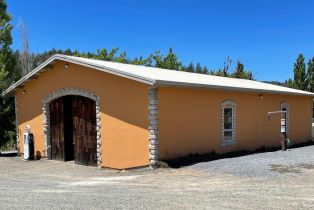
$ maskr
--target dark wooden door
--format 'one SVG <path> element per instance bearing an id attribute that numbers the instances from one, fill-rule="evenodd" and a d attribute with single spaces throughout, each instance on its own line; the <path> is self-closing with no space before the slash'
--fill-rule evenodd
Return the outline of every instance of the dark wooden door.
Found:
<path id="1" fill-rule="evenodd" d="M 97 146 L 96 139 L 96 110 L 95 101 L 92 100 L 85 97 L 77 96 L 73 96 L 72 102 L 73 116 L 73 129 L 74 151 L 74 157 L 75 163 L 79 164 L 86 165 L 96 166 L 97 162 L 96 151 Z"/>
<path id="2" fill-rule="evenodd" d="M 74 158 L 74 154 L 73 135 L 73 113 L 72 104 L 73 96 L 65 96 L 64 99 L 64 151 L 65 149 L 64 160 L 66 161 L 73 160 Z"/>
<path id="3" fill-rule="evenodd" d="M 56 160 L 64 160 L 64 131 L 64 105 L 63 107 L 64 102 L 64 98 L 59 98 L 55 100 L 53 100 L 50 104 L 50 133 L 51 159 Z"/>

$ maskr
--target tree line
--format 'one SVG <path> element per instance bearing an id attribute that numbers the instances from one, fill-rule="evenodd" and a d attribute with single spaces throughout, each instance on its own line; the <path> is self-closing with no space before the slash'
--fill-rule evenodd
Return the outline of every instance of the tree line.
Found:
<path id="1" fill-rule="evenodd" d="M 285 81 L 285 86 L 289 86 L 288 87 L 306 91 L 314 92 L 314 57 L 310 58 L 308 62 L 306 64 L 305 59 L 303 54 L 299 54 L 294 64 L 294 68 L 293 73 L 294 71 L 294 77 L 293 79 L 289 78 L 289 79 Z"/>
<path id="2" fill-rule="evenodd" d="M 114 48 L 110 49 L 102 48 L 104 49 L 99 49 L 95 52 L 82 52 L 75 50 L 68 49 L 64 50 L 58 49 L 54 49 L 40 53 L 35 54 L 35 53 L 29 54 L 22 51 L 15 51 L 15 58 L 19 65 L 18 68 L 19 68 L 16 75 L 21 76 L 25 75 L 30 71 L 35 68 L 54 54 L 61 54 L 107 61 L 130 64 L 147 66 L 167 69 L 181 71 L 204 74 L 208 74 L 212 75 L 228 77 L 247 79 L 254 80 L 252 72 L 244 68 L 246 67 L 238 59 L 234 68 L 233 62 L 229 56 L 225 61 L 223 67 L 216 70 L 213 69 L 209 70 L 206 65 L 201 65 L 198 61 L 195 65 L 192 61 L 187 65 L 183 65 L 182 61 L 179 58 L 174 52 L 171 47 L 166 54 L 162 54 L 159 50 L 155 51 L 146 57 L 142 57 L 128 58 L 126 51 L 120 52 L 119 48 Z"/>

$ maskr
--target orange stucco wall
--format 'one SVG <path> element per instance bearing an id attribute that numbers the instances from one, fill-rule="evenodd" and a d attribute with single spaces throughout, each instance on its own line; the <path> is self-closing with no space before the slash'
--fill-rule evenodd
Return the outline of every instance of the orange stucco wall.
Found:
<path id="1" fill-rule="evenodd" d="M 159 159 L 166 159 L 175 158 L 191 154 L 201 154 L 214 151 L 220 153 L 238 150 L 254 150 L 264 146 L 269 147 L 280 146 L 280 119 L 279 115 L 272 116 L 269 121 L 267 112 L 280 110 L 280 104 L 285 101 L 289 103 L 289 136 L 295 144 L 305 142 L 311 139 L 311 118 L 312 98 L 305 96 L 298 96 L 271 94 L 263 94 L 264 98 L 261 98 L 259 93 L 252 93 L 185 88 L 175 88 L 161 87 L 158 92 L 159 104 Z M 221 146 L 221 104 L 225 99 L 230 99 L 236 101 L 236 144 L 229 146 Z"/>
<path id="2" fill-rule="evenodd" d="M 43 125 L 42 98 L 47 95 L 61 88 L 73 87 L 91 91 L 96 95 L 100 97 L 101 125 L 102 159 L 102 166 L 119 169 L 149 165 L 148 135 L 148 87 L 143 84 L 117 76 L 116 76 L 70 63 L 68 70 L 63 67 L 65 63 L 58 61 L 53 68 L 39 75 L 39 78 L 28 83 L 24 87 L 26 94 L 23 95 L 21 88 L 16 92 L 17 100 L 18 120 L 19 124 L 20 148 L 23 154 L 23 149 L 22 134 L 25 130 L 25 125 L 30 125 L 35 139 L 35 154 L 44 156 L 44 140 Z"/>

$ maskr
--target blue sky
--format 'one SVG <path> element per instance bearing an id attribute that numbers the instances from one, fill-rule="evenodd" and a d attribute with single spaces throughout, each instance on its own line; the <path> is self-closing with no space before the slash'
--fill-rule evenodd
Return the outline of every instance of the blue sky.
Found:
<path id="1" fill-rule="evenodd" d="M 171 46 L 185 65 L 191 62 L 199 62 L 211 69 L 221 68 L 225 59 L 229 55 L 235 62 L 238 58 L 244 63 L 247 69 L 252 70 L 258 80 L 272 80 L 283 81 L 293 76 L 293 65 L 299 53 L 304 53 L 306 60 L 314 56 L 314 0 L 218 0 L 214 1 L 208 0 L 155 0 L 116 0 L 112 1 L 88 0 L 29 0 L 25 1 L 7 0 L 8 10 L 14 18 L 12 22 L 16 27 L 20 18 L 24 20 L 29 34 L 30 47 L 33 52 L 40 52 L 54 47 L 64 49 L 68 48 L 83 51 L 95 51 L 101 48 L 107 48 L 118 47 L 123 51 L 127 52 L 128 57 L 145 56 L 158 49 L 165 53 Z M 13 31 L 14 49 L 20 49 L 19 30 L 15 27 Z"/>

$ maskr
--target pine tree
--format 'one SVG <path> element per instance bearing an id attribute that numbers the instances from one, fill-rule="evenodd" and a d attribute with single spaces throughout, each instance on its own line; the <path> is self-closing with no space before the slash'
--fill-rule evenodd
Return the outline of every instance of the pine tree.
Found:
<path id="1" fill-rule="evenodd" d="M 216 76 L 226 77 L 224 75 L 224 73 L 223 69 L 218 69 L 215 73 Z"/>
<path id="2" fill-rule="evenodd" d="M 204 74 L 208 74 L 208 70 L 206 66 L 203 66 L 202 74 L 203 73 Z"/>
<path id="3" fill-rule="evenodd" d="M 242 64 L 238 59 L 236 67 L 234 71 L 231 75 L 231 77 L 245 79 L 252 80 L 254 79 L 253 76 L 252 72 L 248 70 L 245 70 L 244 64 Z"/>
<path id="4" fill-rule="evenodd" d="M 184 69 L 188 72 L 195 72 L 195 68 L 193 63 L 192 62 Z"/>
<path id="5" fill-rule="evenodd" d="M 291 88 L 294 88 L 293 80 L 290 78 L 287 80 L 285 80 L 284 84 L 283 82 L 283 86 Z"/>
<path id="6" fill-rule="evenodd" d="M 12 43 L 12 39 L 11 35 L 12 25 L 8 22 L 11 21 L 11 16 L 6 12 L 7 8 L 7 6 L 4 0 L 0 0 L 0 90 L 2 91 L 4 87 L 5 88 L 7 80 L 6 80 L 9 73 L 10 62 L 12 61 L 12 52 L 10 48 L 10 46 Z"/>
<path id="7" fill-rule="evenodd" d="M 11 16 L 7 12 L 7 5 L 4 0 L 0 0 L 0 93 L 2 93 L 7 86 L 12 82 L 12 79 L 8 77 L 13 75 L 11 71 L 15 69 L 14 64 L 14 57 L 10 47 L 12 43 L 12 38 L 11 34 L 12 26 L 9 22 L 11 21 Z M 10 140 L 14 141 L 14 132 L 15 128 L 14 121 L 14 104 L 12 98 L 5 98 L 0 95 L 0 146 L 1 146 Z"/>
<path id="8" fill-rule="evenodd" d="M 311 92 L 314 92 L 314 56 L 313 58 L 309 60 L 307 70 L 307 90 Z"/>
<path id="9" fill-rule="evenodd" d="M 304 57 L 303 54 L 299 54 L 299 55 L 294 65 L 294 80 L 295 88 L 302 90 L 306 90 L 307 89 L 306 78 L 306 66 L 304 61 Z"/>
<path id="10" fill-rule="evenodd" d="M 195 71 L 195 73 L 202 73 L 202 68 L 200 64 L 201 63 L 197 63 Z"/>
<path id="11" fill-rule="evenodd" d="M 177 56 L 173 51 L 172 48 L 170 48 L 167 55 L 164 57 L 163 62 L 162 68 L 174 70 L 179 70 L 182 65 L 182 64 L 179 60 Z"/>
<path id="12" fill-rule="evenodd" d="M 244 66 L 238 59 L 237 64 L 235 70 L 232 75 L 232 77 L 237 78 L 245 78 Z"/>
<path id="13" fill-rule="evenodd" d="M 216 75 L 216 74 L 215 70 L 211 69 L 209 72 L 209 75 Z"/>

